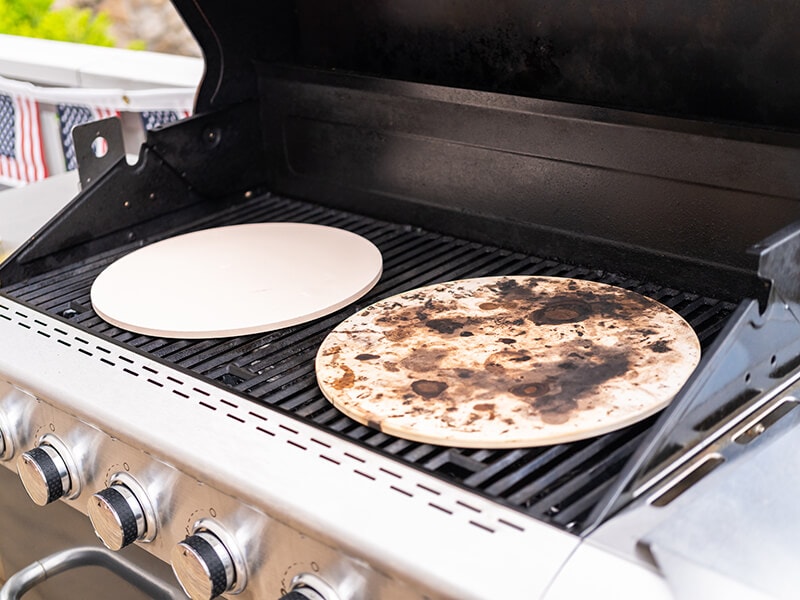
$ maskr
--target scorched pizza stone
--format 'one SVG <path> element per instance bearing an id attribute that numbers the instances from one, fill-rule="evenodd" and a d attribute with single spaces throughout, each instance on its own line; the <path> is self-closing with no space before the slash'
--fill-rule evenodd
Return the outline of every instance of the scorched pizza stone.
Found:
<path id="1" fill-rule="evenodd" d="M 651 415 L 668 404 L 698 364 L 701 348 L 692 327 L 668 307 L 631 291 L 601 283 L 564 278 L 511 276 L 453 281 L 417 289 L 379 301 L 342 322 L 326 337 L 316 356 L 316 377 L 325 396 L 340 410 L 360 422 L 390 434 L 421 442 L 462 447 L 505 448 L 553 444 L 583 439 L 623 427 Z"/>

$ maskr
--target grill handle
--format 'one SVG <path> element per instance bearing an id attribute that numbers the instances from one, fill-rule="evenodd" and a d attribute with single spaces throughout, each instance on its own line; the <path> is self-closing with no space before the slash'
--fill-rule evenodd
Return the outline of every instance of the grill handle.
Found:
<path id="1" fill-rule="evenodd" d="M 136 565 L 104 548 L 87 546 L 73 548 L 55 553 L 34 562 L 11 576 L 0 590 L 0 600 L 17 600 L 38 584 L 62 572 L 85 566 L 98 566 L 107 569 L 133 585 L 155 600 L 185 600 L 185 596 L 178 589 L 151 575 Z"/>

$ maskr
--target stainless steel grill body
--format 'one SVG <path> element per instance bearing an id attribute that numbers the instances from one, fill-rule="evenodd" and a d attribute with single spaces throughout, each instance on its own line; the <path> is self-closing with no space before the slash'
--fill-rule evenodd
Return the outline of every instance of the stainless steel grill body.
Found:
<path id="1" fill-rule="evenodd" d="M 792 430 L 800 351 L 799 140 L 790 91 L 777 97 L 761 94 L 781 71 L 770 61 L 755 74 L 741 65 L 754 54 L 725 44 L 726 35 L 764 16 L 756 7 L 748 19 L 725 4 L 714 5 L 716 29 L 710 39 L 693 6 L 656 27 L 641 1 L 627 0 L 624 12 L 608 12 L 589 0 L 556 11 L 513 0 L 496 12 L 423 3 L 398 10 L 394 5 L 283 0 L 249 8 L 251 19 L 233 19 L 230 5 L 176 1 L 206 52 L 207 70 L 192 118 L 148 135 L 136 166 L 127 165 L 115 123 L 103 122 L 75 131 L 84 189 L 78 197 L 0 269 L 0 456 L 7 467 L 38 443 L 64 455 L 64 502 L 85 513 L 87 498 L 112 484 L 127 484 L 146 497 L 151 524 L 121 536 L 166 561 L 177 542 L 195 551 L 195 534 L 220 549 L 222 587 L 243 597 L 270 598 L 311 581 L 343 599 L 561 597 L 588 588 L 564 583 L 566 576 L 591 567 L 600 588 L 624 572 L 654 593 L 666 592 L 664 558 L 676 554 L 657 531 L 673 531 L 678 507 L 760 447 Z M 442 448 L 401 440 L 353 422 L 328 405 L 314 380 L 313 355 L 328 330 L 373 300 L 432 283 L 459 278 L 507 274 L 579 277 L 630 288 L 670 306 L 688 320 L 703 343 L 703 361 L 668 409 L 642 423 L 589 440 L 543 448 L 508 450 Z M 166 340 L 124 332 L 103 322 L 91 309 L 88 289 L 104 266 L 143 244 L 195 229 L 251 221 L 299 221 L 342 227 L 369 238 L 383 253 L 385 274 L 368 297 L 327 317 L 272 333 L 219 340 Z M 791 32 L 798 12 L 790 6 L 761 42 L 792 65 L 800 62 Z M 654 96 L 625 77 L 649 83 L 696 62 L 699 75 Z M 718 74 L 736 64 L 738 96 L 726 113 L 700 99 L 730 97 Z M 653 54 L 675 35 L 686 55 Z M 110 141 L 109 154 L 97 159 L 89 150 L 98 135 Z M 616 91 L 582 75 L 606 68 Z M 588 13 L 606 26 L 576 34 Z M 58 495 L 45 473 L 45 501 Z M 620 36 L 641 26 L 648 36 Z"/>

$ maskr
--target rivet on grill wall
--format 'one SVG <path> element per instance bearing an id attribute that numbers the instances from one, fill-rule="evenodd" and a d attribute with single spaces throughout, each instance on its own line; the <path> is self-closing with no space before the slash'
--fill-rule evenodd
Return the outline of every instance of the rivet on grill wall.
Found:
<path id="1" fill-rule="evenodd" d="M 221 139 L 221 131 L 217 128 L 208 128 L 204 130 L 203 137 L 205 143 L 207 147 L 211 148 L 216 147 L 219 143 Z"/>

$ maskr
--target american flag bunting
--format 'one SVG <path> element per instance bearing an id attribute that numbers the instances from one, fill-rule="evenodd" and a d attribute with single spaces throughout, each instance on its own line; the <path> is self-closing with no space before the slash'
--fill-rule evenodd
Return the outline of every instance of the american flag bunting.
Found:
<path id="1" fill-rule="evenodd" d="M 29 96 L 0 90 L 0 183 L 7 185 L 16 186 L 46 178 L 48 173 L 43 148 L 38 103 Z"/>
<path id="2" fill-rule="evenodd" d="M 0 184 L 17 186 L 43 179 L 49 175 L 45 156 L 53 160 L 57 154 L 49 146 L 60 147 L 66 169 L 73 170 L 78 167 L 72 132 L 75 126 L 106 118 L 139 115 L 142 128 L 147 131 L 161 127 L 190 116 L 195 91 L 191 88 L 160 88 L 149 90 L 133 90 L 45 87 L 0 77 Z M 51 162 L 50 166 L 56 172 L 61 172 L 61 166 Z M 40 119 L 46 119 L 44 133 L 40 126 Z M 125 122 L 136 127 L 136 121 L 130 119 Z M 56 122 L 49 121 L 55 112 Z"/>
<path id="3" fill-rule="evenodd" d="M 73 127 L 93 121 L 115 116 L 119 116 L 120 112 L 116 109 L 94 106 L 75 104 L 56 104 L 56 111 L 59 121 L 62 146 L 67 170 L 73 170 L 77 168 L 77 161 L 72 134 Z"/>
<path id="4" fill-rule="evenodd" d="M 190 111 L 186 110 L 161 110 L 157 111 L 145 111 L 141 112 L 142 124 L 146 131 L 150 131 L 177 121 L 190 116 Z"/>

